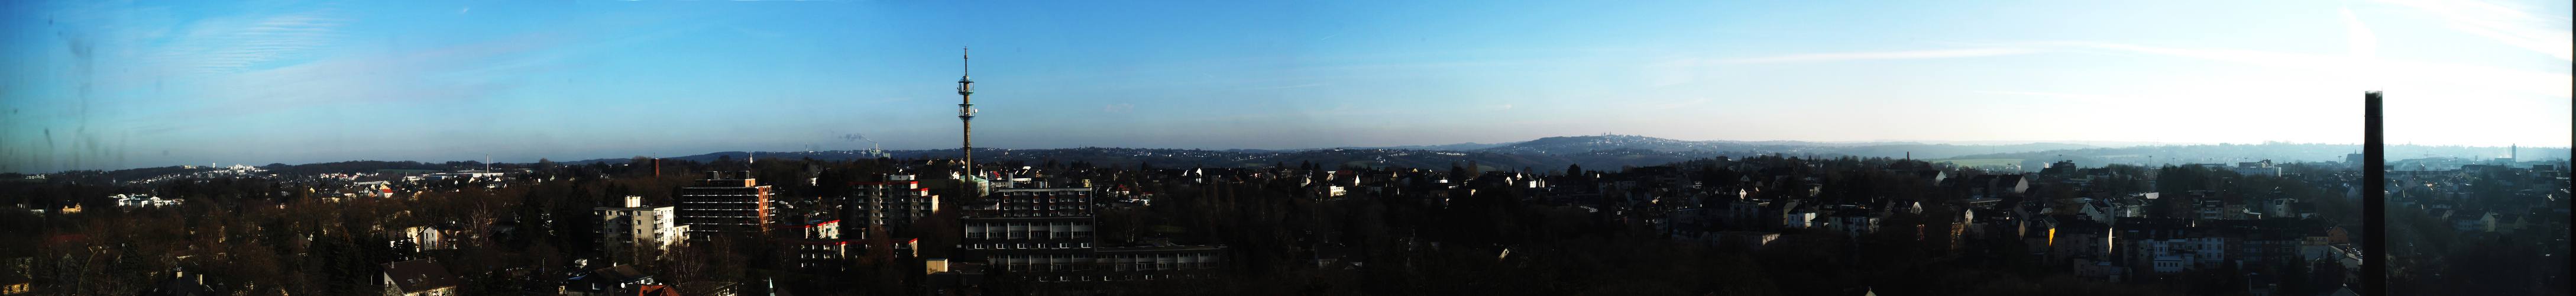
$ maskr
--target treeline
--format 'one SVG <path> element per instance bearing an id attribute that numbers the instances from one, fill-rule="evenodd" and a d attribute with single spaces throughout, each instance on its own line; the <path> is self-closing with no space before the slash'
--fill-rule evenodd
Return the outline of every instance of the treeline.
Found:
<path id="1" fill-rule="evenodd" d="M 68 182 L 8 182 L 0 193 L 6 202 L 44 209 L 79 203 L 87 209 L 79 214 L 52 213 L 40 215 L 24 210 L 0 211 L 0 258 L 13 263 L 0 278 L 30 278 L 40 294 L 135 295 L 183 273 L 204 276 L 207 285 L 251 295 L 360 295 L 381 293 L 375 281 L 384 263 L 434 257 L 469 282 L 466 295 L 515 295 L 525 291 L 549 291 L 574 268 L 573 259 L 598 258 L 597 265 L 616 261 L 597 245 L 595 208 L 614 205 L 624 195 L 646 196 L 659 205 L 668 205 L 676 190 L 701 175 L 681 172 L 716 170 L 753 170 L 788 195 L 803 196 L 813 188 L 796 176 L 807 168 L 798 165 L 665 161 L 664 176 L 655 177 L 650 166 L 527 166 L 535 170 L 499 184 L 456 182 L 436 183 L 396 198 L 344 197 L 327 188 L 260 178 L 194 178 L 147 185 L 115 186 Z M 416 228 L 452 230 L 457 234 L 451 247 L 415 252 L 416 244 L 395 244 Z M 106 195 L 140 193 L 189 201 L 177 207 L 119 210 Z M 387 168 L 453 167 L 405 162 L 358 162 L 307 166 L 314 171 L 363 171 Z M 670 268 L 701 271 L 689 275 L 712 280 L 742 281 L 750 271 L 704 272 L 707 268 Z M 672 266 L 701 266 L 630 257 L 627 262 L 659 271 Z M 884 167 L 870 162 L 843 162 L 847 167 Z M 686 250 L 732 251 L 710 245 Z M 774 257 L 774 251 L 740 253 Z M 671 257 L 696 260 L 711 256 L 693 255 Z"/>
<path id="2" fill-rule="evenodd" d="M 2268 159 L 2276 163 L 2307 162 L 2343 162 L 2349 154 L 2360 153 L 2360 146 L 2352 144 L 2330 144 L 2267 142 L 2258 144 L 2177 145 L 2053 150 L 2022 152 L 1978 154 L 1953 157 L 1948 159 L 2024 159 L 2024 167 L 2036 167 L 2059 160 L 2074 160 L 2079 166 L 2094 167 L 2112 163 L 2145 163 L 2152 157 L 2154 164 L 2221 163 L 2232 165 L 2236 162 L 2249 162 Z M 2387 145 L 2387 154 L 2391 161 L 2415 158 L 2444 157 L 2483 159 L 2497 158 L 2515 154 L 2510 147 L 2466 146 Z M 2543 161 L 2568 159 L 2570 151 L 2567 147 L 2525 147 L 2518 148 L 2522 161 Z"/>
<path id="3" fill-rule="evenodd" d="M 1294 295 L 1854 295 L 1868 290 L 1887 295 L 1981 295 L 2026 294 L 2156 295 L 2168 288 L 2075 279 L 2054 271 L 2063 267 L 2031 265 L 2019 241 L 1994 240 L 1992 250 L 1952 250 L 1947 242 L 1906 231 L 1943 213 L 1901 214 L 1882 222 L 1886 231 L 1856 238 L 1829 231 L 1784 232 L 1778 244 L 1758 250 L 1680 243 L 1658 236 L 1644 219 L 1540 202 L 1528 191 L 1489 184 L 1449 191 L 1445 207 L 1416 195 L 1316 198 L 1293 177 L 1243 183 L 1198 184 L 1076 162 L 1002 163 L 1077 171 L 1101 186 L 1122 185 L 1160 194 L 1153 206 L 1101 209 L 1101 233 L 1106 244 L 1158 241 L 1192 245 L 1226 245 L 1228 263 L 1213 279 L 1107 283 L 1064 287 L 996 273 L 982 289 L 985 294 Z M 918 260 L 903 260 L 879 247 L 832 270 L 794 269 L 795 252 L 760 236 L 710 236 L 671 251 L 601 249 L 593 210 L 634 194 L 662 206 L 701 172 L 750 170 L 781 197 L 782 215 L 826 213 L 820 197 L 844 194 L 842 185 L 896 170 L 896 164 L 876 160 L 836 161 L 764 159 L 756 163 L 726 159 L 708 162 L 665 160 L 658 178 L 648 161 L 575 165 L 529 164 L 532 171 L 504 184 L 442 183 L 396 199 L 293 194 L 297 187 L 254 179 L 192 180 L 162 187 L 123 188 L 43 182 L 11 196 L 85 195 L 153 191 L 193 201 L 177 208 L 122 211 L 99 207 L 78 215 L 33 216 L 24 211 L 0 211 L 0 258 L 32 258 L 28 275 L 45 294 L 135 295 L 180 271 L 209 276 L 206 282 L 245 294 L 357 295 L 378 293 L 371 280 L 382 263 L 432 257 L 466 280 L 464 295 L 546 294 L 577 269 L 629 263 L 667 282 L 743 282 L 741 294 L 762 295 L 768 280 L 803 295 L 928 294 Z M 1815 164 L 1778 166 L 1826 175 L 1824 198 L 1851 202 L 1885 196 L 1938 200 L 1961 195 L 1884 171 L 1931 164 L 1880 159 L 1799 160 L 1766 156 L 1745 161 Z M 945 191 L 942 215 L 901 229 L 861 227 L 845 230 L 880 237 L 923 237 L 921 258 L 946 258 L 956 242 L 958 206 L 976 201 Z M 461 233 L 452 247 L 413 252 L 414 245 L 392 244 L 414 227 L 453 229 Z M 1349 254 L 1354 269 L 1318 270 L 1313 257 L 1326 248 Z M 935 179 L 949 173 L 939 168 L 903 172 Z M 2224 291 L 2226 287 L 2178 287 L 2183 291 Z"/>
<path id="4" fill-rule="evenodd" d="M 1706 295 L 1854 295 L 1870 291 L 1886 295 L 2022 295 L 2026 294 L 2161 295 L 2166 288 L 2077 279 L 2055 271 L 2064 267 L 2030 265 L 2016 239 L 1985 244 L 2009 247 L 1990 251 L 1951 250 L 1944 240 L 1917 238 L 1911 225 L 1935 224 L 1926 215 L 1902 214 L 1884 222 L 1887 231 L 1854 239 L 1832 231 L 1795 231 L 1784 234 L 1779 244 L 1758 250 L 1680 243 L 1658 236 L 1643 219 L 1535 202 L 1525 191 L 1502 187 L 1470 187 L 1453 191 L 1447 206 L 1434 206 L 1414 196 L 1363 196 L 1339 199 L 1314 199 L 1300 194 L 1292 180 L 1279 182 L 1207 185 L 1173 191 L 1150 207 L 1104 210 L 1100 218 L 1105 242 L 1166 240 L 1181 244 L 1223 244 L 1230 250 L 1228 272 L 1216 280 L 1104 284 L 1108 294 L 1171 295 Z M 1867 185 L 1826 194 L 1851 198 L 1929 189 L 1920 182 L 1875 170 L 1852 170 L 1825 181 L 1841 185 Z M 1355 248 L 1345 260 L 1364 262 L 1352 270 L 1319 270 L 1311 260 L 1318 248 Z M 1019 289 L 1032 283 L 1000 282 L 992 295 L 1045 294 L 1045 289 Z M 2224 291 L 2228 288 L 2192 286 L 2193 290 Z M 1946 193 L 1929 192 L 1916 195 L 1927 198 Z M 1854 159 L 1846 164 L 1857 168 L 1863 162 Z"/>
<path id="5" fill-rule="evenodd" d="M 2337 167 L 2295 163 L 2282 165 L 2287 176 L 2243 175 L 2231 170 L 2177 166 L 2162 166 L 2155 170 L 2156 178 L 2154 190 L 2163 196 L 2146 208 L 2150 216 L 2173 217 L 2192 216 L 2189 195 L 2193 191 L 2203 191 L 2220 195 L 2214 197 L 2245 200 L 2255 198 L 2288 198 L 2313 204 L 2320 218 L 2331 223 L 2358 223 L 2362 218 L 2358 200 L 2345 197 L 2345 192 L 2352 184 L 2342 183 L 2351 179 L 2337 178 L 2332 171 Z M 2324 184 L 2312 184 L 2309 180 L 2330 181 Z M 2252 207 L 2261 205 L 2247 204 Z"/>
<path id="6" fill-rule="evenodd" d="M 317 163 L 296 165 L 274 164 L 262 166 L 268 173 L 293 176 L 304 175 L 329 174 L 375 173 L 381 170 L 441 170 L 478 169 L 482 168 L 482 163 L 478 161 L 468 161 L 441 163 L 427 163 L 412 161 L 347 161 L 343 162 Z"/>

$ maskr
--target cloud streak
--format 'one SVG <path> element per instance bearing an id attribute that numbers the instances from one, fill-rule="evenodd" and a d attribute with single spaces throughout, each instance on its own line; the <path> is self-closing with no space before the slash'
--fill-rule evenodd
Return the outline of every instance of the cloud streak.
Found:
<path id="1" fill-rule="evenodd" d="M 2377 44 L 2376 34 L 2348 9 L 2342 9 L 2340 14 L 2347 26 L 2347 45 L 2350 56 L 2362 58 L 2372 58 L 2376 56 Z"/>
<path id="2" fill-rule="evenodd" d="M 1321 86 L 1328 85 L 1326 84 L 1316 83 L 1318 84 L 1309 84 L 1289 86 L 1269 87 L 1254 88 L 1244 89 L 1247 90 L 1266 90 L 1281 89 L 1300 88 Z"/>
<path id="3" fill-rule="evenodd" d="M 1704 103 L 1714 100 L 1709 98 L 1699 98 L 1697 99 L 1657 102 L 1652 102 L 1647 104 L 1652 108 L 1657 109 L 1671 109 L 1695 105 Z"/>
<path id="4" fill-rule="evenodd" d="M 2043 99 L 2102 104 L 2119 104 L 2124 105 L 2137 100 L 2131 97 L 2107 95 L 2081 94 L 2053 93 L 2009 91 L 1979 91 L 1985 93 L 2019 95 Z"/>
<path id="5" fill-rule="evenodd" d="M 1912 51 L 1801 54 L 1769 57 L 1723 60 L 1729 63 L 1777 63 L 1800 62 L 1819 62 L 1863 60 L 1953 58 L 2016 55 L 2045 52 L 2045 50 L 2026 48 L 1995 47 L 1964 49 Z"/>
<path id="6" fill-rule="evenodd" d="M 506 92 L 528 83 L 515 77 L 556 70 L 545 64 L 533 64 L 514 58 L 529 52 L 552 49 L 570 41 L 560 34 L 532 33 L 501 39 L 393 53 L 331 56 L 304 63 L 210 76 L 198 83 L 204 86 L 195 93 L 220 104 L 205 104 L 179 110 L 167 117 L 192 120 L 290 111 L 319 106 L 363 104 L 439 102 L 483 97 Z"/>
<path id="7" fill-rule="evenodd" d="M 155 60 L 181 67 L 181 71 L 196 74 L 234 73 L 272 61 L 321 55 L 323 50 L 339 45 L 343 36 L 334 30 L 351 20 L 335 17 L 336 13 L 330 10 L 319 10 L 309 12 L 279 15 L 256 19 L 236 18 L 205 20 L 189 27 L 184 35 L 176 37 L 169 41 L 170 46 L 155 54 Z"/>

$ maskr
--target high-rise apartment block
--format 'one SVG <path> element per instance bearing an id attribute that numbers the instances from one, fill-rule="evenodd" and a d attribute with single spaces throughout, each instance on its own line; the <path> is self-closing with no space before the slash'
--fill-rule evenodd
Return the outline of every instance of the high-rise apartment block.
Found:
<path id="1" fill-rule="evenodd" d="M 768 225 L 773 208 L 770 193 L 771 187 L 758 184 L 749 171 L 728 172 L 707 172 L 707 179 L 701 179 L 693 186 L 681 188 L 677 207 L 678 223 L 688 227 L 693 234 L 721 233 L 752 233 L 764 230 L 764 225 Z"/>
<path id="2" fill-rule="evenodd" d="M 937 196 L 929 193 L 930 189 L 925 187 L 911 175 L 880 175 L 878 182 L 860 182 L 851 184 L 853 190 L 850 197 L 845 200 L 846 204 L 844 219 L 869 225 L 907 225 L 930 216 L 938 211 L 939 207 Z"/>

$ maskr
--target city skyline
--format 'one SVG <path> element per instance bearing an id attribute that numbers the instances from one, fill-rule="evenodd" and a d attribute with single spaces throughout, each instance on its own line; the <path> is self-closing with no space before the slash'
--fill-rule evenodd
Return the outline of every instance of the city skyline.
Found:
<path id="1" fill-rule="evenodd" d="M 1858 141 L 1896 139 L 1974 141 L 2051 140 L 2194 143 L 2357 143 L 2361 91 L 2389 92 L 2390 142 L 2440 145 L 2568 147 L 2570 10 L 2564 2 L 2421 1 L 2230 3 L 2016 3 L 1762 4 L 1697 2 L 1447 5 L 1429 3 L 1163 4 L 578 1 L 551 3 L 290 3 L 152 3 L 21 2 L 2 7 L 0 80 L 0 161 L 23 172 L 223 163 L 494 159 L 501 162 L 688 155 L 719 151 L 849 150 L 869 147 L 839 136 L 863 133 L 893 149 L 955 149 L 957 125 L 947 119 L 958 46 L 977 48 L 981 147 L 1029 149 L 1079 147 L 1268 149 L 1504 142 L 1607 132 L 1687 140 Z"/>

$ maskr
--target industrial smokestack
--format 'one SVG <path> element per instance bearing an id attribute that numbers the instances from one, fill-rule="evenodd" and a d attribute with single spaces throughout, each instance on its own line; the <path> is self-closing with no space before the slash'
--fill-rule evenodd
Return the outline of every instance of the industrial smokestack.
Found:
<path id="1" fill-rule="evenodd" d="M 2383 107 L 2382 92 L 2368 90 L 2365 94 L 2365 137 L 2363 145 L 2362 192 L 2364 217 L 2363 246 L 2361 265 L 2362 295 L 2387 295 L 2386 250 L 2386 216 L 2385 209 L 2386 197 L 2385 144 L 2382 113 Z"/>

